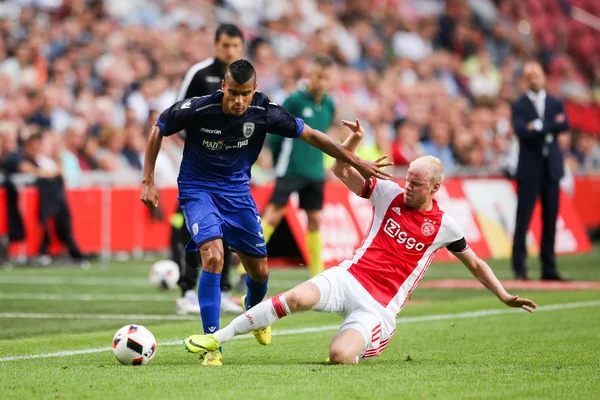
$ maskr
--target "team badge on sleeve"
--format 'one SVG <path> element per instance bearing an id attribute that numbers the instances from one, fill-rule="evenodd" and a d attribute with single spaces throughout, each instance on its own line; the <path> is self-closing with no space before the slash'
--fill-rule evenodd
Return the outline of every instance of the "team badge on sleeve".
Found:
<path id="1" fill-rule="evenodd" d="M 254 132 L 255 128 L 255 124 L 252 122 L 247 122 L 243 124 L 243 135 L 246 139 L 247 138 L 251 137 Z"/>

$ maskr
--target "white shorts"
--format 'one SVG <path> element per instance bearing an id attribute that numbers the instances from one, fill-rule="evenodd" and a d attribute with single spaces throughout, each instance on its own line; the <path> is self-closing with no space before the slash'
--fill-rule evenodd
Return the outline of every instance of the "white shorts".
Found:
<path id="1" fill-rule="evenodd" d="M 308 280 L 320 289 L 320 300 L 313 309 L 314 311 L 334 313 L 340 314 L 345 320 L 339 330 L 355 329 L 363 335 L 366 345 L 364 350 L 358 357 L 363 358 L 374 357 L 383 351 L 389 342 L 394 332 L 396 324 L 394 318 L 386 315 L 385 309 L 379 304 L 372 297 L 356 279 L 345 268 L 337 266 L 329 269 Z"/>

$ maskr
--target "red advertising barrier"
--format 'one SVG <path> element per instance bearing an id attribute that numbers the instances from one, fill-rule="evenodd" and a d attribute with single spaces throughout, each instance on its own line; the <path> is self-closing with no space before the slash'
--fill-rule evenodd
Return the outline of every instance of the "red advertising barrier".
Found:
<path id="1" fill-rule="evenodd" d="M 600 227 L 600 176 L 588 176 L 584 177 L 577 177 L 573 202 L 574 208 L 587 228 L 596 228 Z"/>
<path id="2" fill-rule="evenodd" d="M 167 249 L 169 245 L 169 218 L 176 206 L 176 189 L 167 189 L 160 191 L 163 220 L 155 219 L 139 200 L 139 187 L 105 189 L 99 188 L 71 190 L 67 193 L 73 219 L 73 229 L 77 241 L 84 252 L 93 253 L 124 251 L 150 251 Z M 466 239 L 477 254 L 484 258 L 510 258 L 517 200 L 514 185 L 506 179 L 479 179 L 450 179 L 444 183 L 436 198 L 443 210 L 456 219 L 464 231 Z M 351 256 L 365 234 L 372 217 L 372 208 L 369 201 L 358 197 L 338 183 L 326 184 L 324 209 L 322 217 L 323 258 L 327 266 L 335 265 Z M 582 219 L 588 227 L 600 225 L 600 178 L 584 177 L 578 178 L 573 201 L 562 193 L 560 212 L 557 222 L 556 253 L 575 253 L 589 251 L 590 245 Z M 36 190 L 30 188 L 20 191 L 19 206 L 25 221 L 26 241 L 11 246 L 12 255 L 36 255 L 41 241 L 41 232 L 38 220 L 39 197 Z M 293 196 L 287 206 L 286 221 L 301 256 L 299 263 L 308 263 L 308 251 L 305 241 L 307 222 L 304 212 L 298 208 L 297 198 Z M 528 237 L 528 247 L 532 254 L 537 254 L 541 227 L 538 205 L 535 211 Z M 272 186 L 253 189 L 252 193 L 261 211 L 269 198 Z M 0 215 L 0 235 L 7 231 L 6 214 L 3 210 Z M 6 209 L 6 194 L 0 189 L 0 210 Z M 53 254 L 61 250 L 55 237 L 50 248 Z M 451 259 L 451 255 L 446 251 L 440 251 L 437 260 Z"/>
<path id="3" fill-rule="evenodd" d="M 513 183 L 505 179 L 448 179 L 435 197 L 442 209 L 453 217 L 462 228 L 467 241 L 475 252 L 482 258 L 509 258 L 511 254 L 517 203 L 516 193 Z M 325 201 L 322 219 L 322 235 L 324 242 L 323 259 L 327 266 L 335 265 L 352 256 L 353 250 L 359 245 L 367 230 L 372 217 L 372 208 L 369 201 L 358 197 L 344 188 L 341 184 L 333 183 L 326 186 Z M 557 225 L 556 251 L 560 254 L 588 252 L 591 246 L 584 227 L 572 206 L 570 199 L 563 193 L 561 197 L 561 205 Z M 305 214 L 298 208 L 296 199 L 292 198 L 290 203 L 292 210 L 285 215 L 289 226 L 299 224 L 302 228 L 300 235 L 294 235 L 298 243 L 304 243 L 304 234 L 307 223 Z M 530 254 L 537 254 L 541 235 L 539 203 L 535 209 L 528 237 L 528 246 Z M 437 253 L 436 260 L 452 260 L 451 254 L 444 250 Z M 302 251 L 304 262 L 308 261 L 307 251 Z"/>

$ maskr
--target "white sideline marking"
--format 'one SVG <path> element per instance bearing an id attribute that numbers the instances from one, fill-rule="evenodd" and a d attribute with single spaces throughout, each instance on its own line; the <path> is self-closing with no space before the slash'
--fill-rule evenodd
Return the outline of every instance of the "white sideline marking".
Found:
<path id="1" fill-rule="evenodd" d="M 506 309 L 492 309 L 458 313 L 430 315 L 414 317 L 398 318 L 396 323 L 400 324 L 455 319 L 466 319 L 483 317 L 488 316 L 510 314 L 525 311 L 518 309 L 508 308 Z M 88 354 L 103 352 L 113 350 L 109 347 L 101 348 L 64 351 L 50 353 L 29 355 L 11 356 L 0 358 L 0 362 L 37 359 L 40 358 L 49 358 Z M 540 306 L 535 312 L 540 312 L 580 308 L 595 307 L 600 306 L 600 301 L 588 301 L 584 302 L 563 303 Z M 324 325 L 326 326 L 281 330 L 274 330 L 272 335 L 281 336 L 338 330 L 340 325 Z M 182 345 L 182 340 L 160 342 L 160 346 L 169 346 Z M 164 317 L 164 319 L 187 319 L 187 317 L 181 316 L 154 315 L 145 317 Z M 244 339 L 251 338 L 251 335 L 247 334 L 241 336 L 235 337 L 232 339 Z M 94 315 L 92 314 L 68 314 L 71 315 L 87 315 L 91 319 Z M 32 314 L 20 313 L 24 315 L 52 315 L 50 314 Z M 119 319 L 126 315 L 113 315 Z M 142 317 L 144 316 L 126 316 L 129 317 Z M 52 314 L 55 315 L 66 315 L 64 314 Z"/>
<path id="2" fill-rule="evenodd" d="M 15 312 L 4 312 L 0 314 L 0 318 L 9 319 L 88 319 L 111 320 L 191 320 L 198 321 L 200 316 L 173 315 L 129 314 L 111 314 L 61 313 L 37 313 Z"/>
<path id="3" fill-rule="evenodd" d="M 69 294 L 65 295 L 48 293 L 0 293 L 0 299 L 17 300 L 31 300 L 54 301 L 69 301 L 73 300 L 80 301 L 119 301 L 142 302 L 150 301 L 159 302 L 175 302 L 175 297 L 155 295 L 126 295 L 92 294 Z"/>
<path id="4" fill-rule="evenodd" d="M 124 277 L 120 278 L 83 277 L 42 276 L 35 276 L 0 276 L 0 283 L 15 284 L 27 284 L 31 285 L 35 284 L 56 285 L 83 285 L 98 286 L 103 285 L 110 286 L 114 285 L 121 286 L 153 286 L 149 279 Z"/>
<path id="5" fill-rule="evenodd" d="M 116 278 L 88 277 L 74 277 L 52 276 L 14 276 L 6 275 L 0 277 L 0 284 L 17 284 L 32 285 L 36 284 L 53 285 L 73 285 L 96 286 L 155 286 L 147 278 L 130 278 L 126 277 Z M 303 282 L 302 280 L 275 278 L 269 283 L 269 287 L 276 288 L 290 288 L 298 284 Z"/>

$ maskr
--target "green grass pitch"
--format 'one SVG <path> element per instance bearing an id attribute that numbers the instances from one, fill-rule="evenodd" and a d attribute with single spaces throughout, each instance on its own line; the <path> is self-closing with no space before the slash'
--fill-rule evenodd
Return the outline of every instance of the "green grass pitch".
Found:
<path id="1" fill-rule="evenodd" d="M 185 351 L 181 342 L 187 335 L 201 331 L 199 319 L 194 316 L 177 316 L 174 312 L 175 291 L 158 291 L 147 279 L 150 262 L 115 262 L 106 267 L 94 265 L 88 270 L 55 267 L 0 270 L 0 399 L 185 399 L 378 399 L 382 398 L 531 399 L 598 398 L 600 391 L 600 290 L 566 291 L 509 291 L 535 300 L 542 308 L 533 314 L 507 308 L 484 289 L 417 289 L 401 314 L 395 335 L 381 356 L 348 366 L 326 366 L 328 344 L 342 320 L 338 315 L 314 313 L 292 315 L 274 325 L 275 335 L 271 346 L 261 347 L 251 336 L 231 341 L 224 346 L 224 367 L 201 367 L 197 357 Z M 114 332 L 128 323 L 142 324 L 153 332 L 158 342 L 157 355 L 149 365 L 140 367 L 125 366 L 118 363 L 109 349 Z M 559 267 L 564 276 L 573 280 L 600 281 L 600 246 L 595 246 L 590 254 L 559 257 Z M 269 295 L 280 293 L 302 281 L 306 272 L 301 269 L 272 270 Z M 434 263 L 425 276 L 426 280 L 470 278 L 469 272 L 462 265 Z M 511 279 L 508 261 L 495 261 L 490 264 L 500 279 Z M 539 276 L 538 261 L 531 259 L 531 277 Z M 226 324 L 232 317 L 225 315 L 221 323 Z"/>

